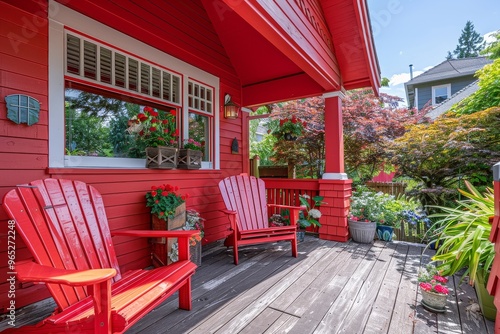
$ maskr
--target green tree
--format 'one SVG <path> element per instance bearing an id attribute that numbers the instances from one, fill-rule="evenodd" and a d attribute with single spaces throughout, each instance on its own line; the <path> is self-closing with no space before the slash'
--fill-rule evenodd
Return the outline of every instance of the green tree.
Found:
<path id="1" fill-rule="evenodd" d="M 496 40 L 486 46 L 486 48 L 480 52 L 481 55 L 485 55 L 492 59 L 495 59 L 500 58 L 500 31 L 497 31 L 493 36 Z"/>
<path id="2" fill-rule="evenodd" d="M 360 89 L 348 92 L 343 104 L 344 153 L 346 170 L 350 177 L 361 182 L 367 181 L 390 164 L 385 164 L 387 158 L 386 149 L 390 142 L 404 134 L 406 126 L 423 120 L 424 111 L 417 114 L 414 110 L 398 107 L 401 98 L 380 93 L 380 97 L 376 97 L 371 89 Z"/>
<path id="3" fill-rule="evenodd" d="M 458 44 L 456 48 L 453 52 L 453 55 L 457 58 L 461 58 L 478 57 L 479 53 L 484 47 L 484 40 L 479 33 L 475 31 L 473 23 L 471 21 L 467 21 L 467 22 L 458 41 Z"/>
<path id="4" fill-rule="evenodd" d="M 398 174 L 410 177 L 421 182 L 420 193 L 422 202 L 426 204 L 443 205 L 448 198 L 447 194 L 456 195 L 456 189 L 461 181 L 465 179 L 476 185 L 484 185 L 492 182 L 491 166 L 500 159 L 500 107 L 492 108 L 469 115 L 460 116 L 454 113 L 447 113 L 429 124 L 421 124 L 415 125 L 401 137 L 395 140 L 389 148 L 389 153 L 393 155 L 392 162 L 397 168 Z"/>
<path id="5" fill-rule="evenodd" d="M 491 107 L 500 106 L 500 58 L 485 66 L 475 74 L 479 79 L 479 89 L 469 96 L 453 106 L 450 110 L 455 112 L 458 114 L 469 114 L 486 109 Z"/>

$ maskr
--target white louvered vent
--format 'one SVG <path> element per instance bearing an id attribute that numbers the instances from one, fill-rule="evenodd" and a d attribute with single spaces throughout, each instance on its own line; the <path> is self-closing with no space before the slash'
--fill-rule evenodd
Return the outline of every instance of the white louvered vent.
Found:
<path id="1" fill-rule="evenodd" d="M 119 89 L 132 92 L 181 105 L 181 80 L 180 76 L 154 65 L 130 56 L 94 41 L 76 34 L 66 32 L 66 42 L 65 67 L 66 75 L 83 79 L 90 81 L 112 86 Z"/>
<path id="2" fill-rule="evenodd" d="M 188 104 L 189 108 L 200 111 L 210 114 L 213 114 L 213 90 L 212 88 L 190 80 L 188 82 Z"/>

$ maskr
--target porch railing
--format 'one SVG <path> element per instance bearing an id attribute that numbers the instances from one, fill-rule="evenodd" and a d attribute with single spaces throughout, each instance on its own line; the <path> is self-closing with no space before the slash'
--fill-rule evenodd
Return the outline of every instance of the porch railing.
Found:
<path id="1" fill-rule="evenodd" d="M 265 181 L 267 200 L 269 204 L 275 204 L 295 206 L 299 206 L 300 204 L 299 195 L 307 195 L 311 198 L 319 194 L 319 185 L 318 180 L 310 179 L 290 179 L 262 178 Z M 421 224 L 414 226 L 405 222 L 404 222 L 400 229 L 395 229 L 394 232 L 398 241 L 404 241 L 417 243 L 421 243 L 422 239 L 427 230 L 426 224 Z M 308 231 L 313 232 L 317 232 L 317 228 L 309 228 Z M 280 213 L 278 210 L 274 209 L 273 211 L 268 214 Z M 313 200 L 308 200 L 311 205 Z"/>
<path id="2" fill-rule="evenodd" d="M 262 178 L 265 181 L 267 200 L 269 204 L 274 204 L 294 206 L 300 206 L 299 195 L 307 195 L 311 198 L 309 202 L 312 208 L 312 197 L 319 195 L 319 185 L 318 180 L 308 179 L 284 179 Z M 317 232 L 317 228 L 311 227 L 306 230 L 312 232 Z M 268 214 L 281 213 L 276 209 Z"/>

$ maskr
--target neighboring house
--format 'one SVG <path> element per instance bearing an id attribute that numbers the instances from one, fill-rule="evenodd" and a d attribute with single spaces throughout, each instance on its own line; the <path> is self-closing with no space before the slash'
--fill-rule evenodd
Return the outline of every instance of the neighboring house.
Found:
<path id="1" fill-rule="evenodd" d="M 446 60 L 418 76 L 405 83 L 405 87 L 409 108 L 416 107 L 419 111 L 427 105 L 431 105 L 437 107 L 460 91 L 460 100 L 474 92 L 473 86 L 469 87 L 473 82 L 478 81 L 475 76 L 475 72 L 493 61 L 485 57 L 474 57 L 472 58 L 454 59 Z M 441 113 L 445 111 L 441 106 Z"/>

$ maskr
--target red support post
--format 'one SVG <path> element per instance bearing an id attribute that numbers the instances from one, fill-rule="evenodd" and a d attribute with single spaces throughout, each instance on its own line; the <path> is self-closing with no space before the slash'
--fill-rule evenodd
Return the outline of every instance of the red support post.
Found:
<path id="1" fill-rule="evenodd" d="M 488 292 L 494 297 L 494 303 L 497 309 L 497 312 L 495 324 L 495 334 L 500 334 L 500 285 L 498 281 L 500 277 L 500 235 L 499 231 L 500 219 L 500 163 L 493 166 L 494 186 L 494 214 L 490 236 L 490 241 L 495 243 L 495 257 L 490 275 L 488 280 L 487 287 Z"/>
<path id="2" fill-rule="evenodd" d="M 324 239 L 345 242 L 349 240 L 349 235 L 347 221 L 350 205 L 349 199 L 352 193 L 352 180 L 349 180 L 344 172 L 343 122 L 342 119 L 342 99 L 344 95 L 341 91 L 324 94 L 323 96 L 325 100 L 325 172 L 322 180 L 319 180 L 320 195 L 324 197 L 326 204 L 322 206 L 322 210 L 324 218 L 322 218 L 322 227 L 319 228 L 319 238 Z"/>

